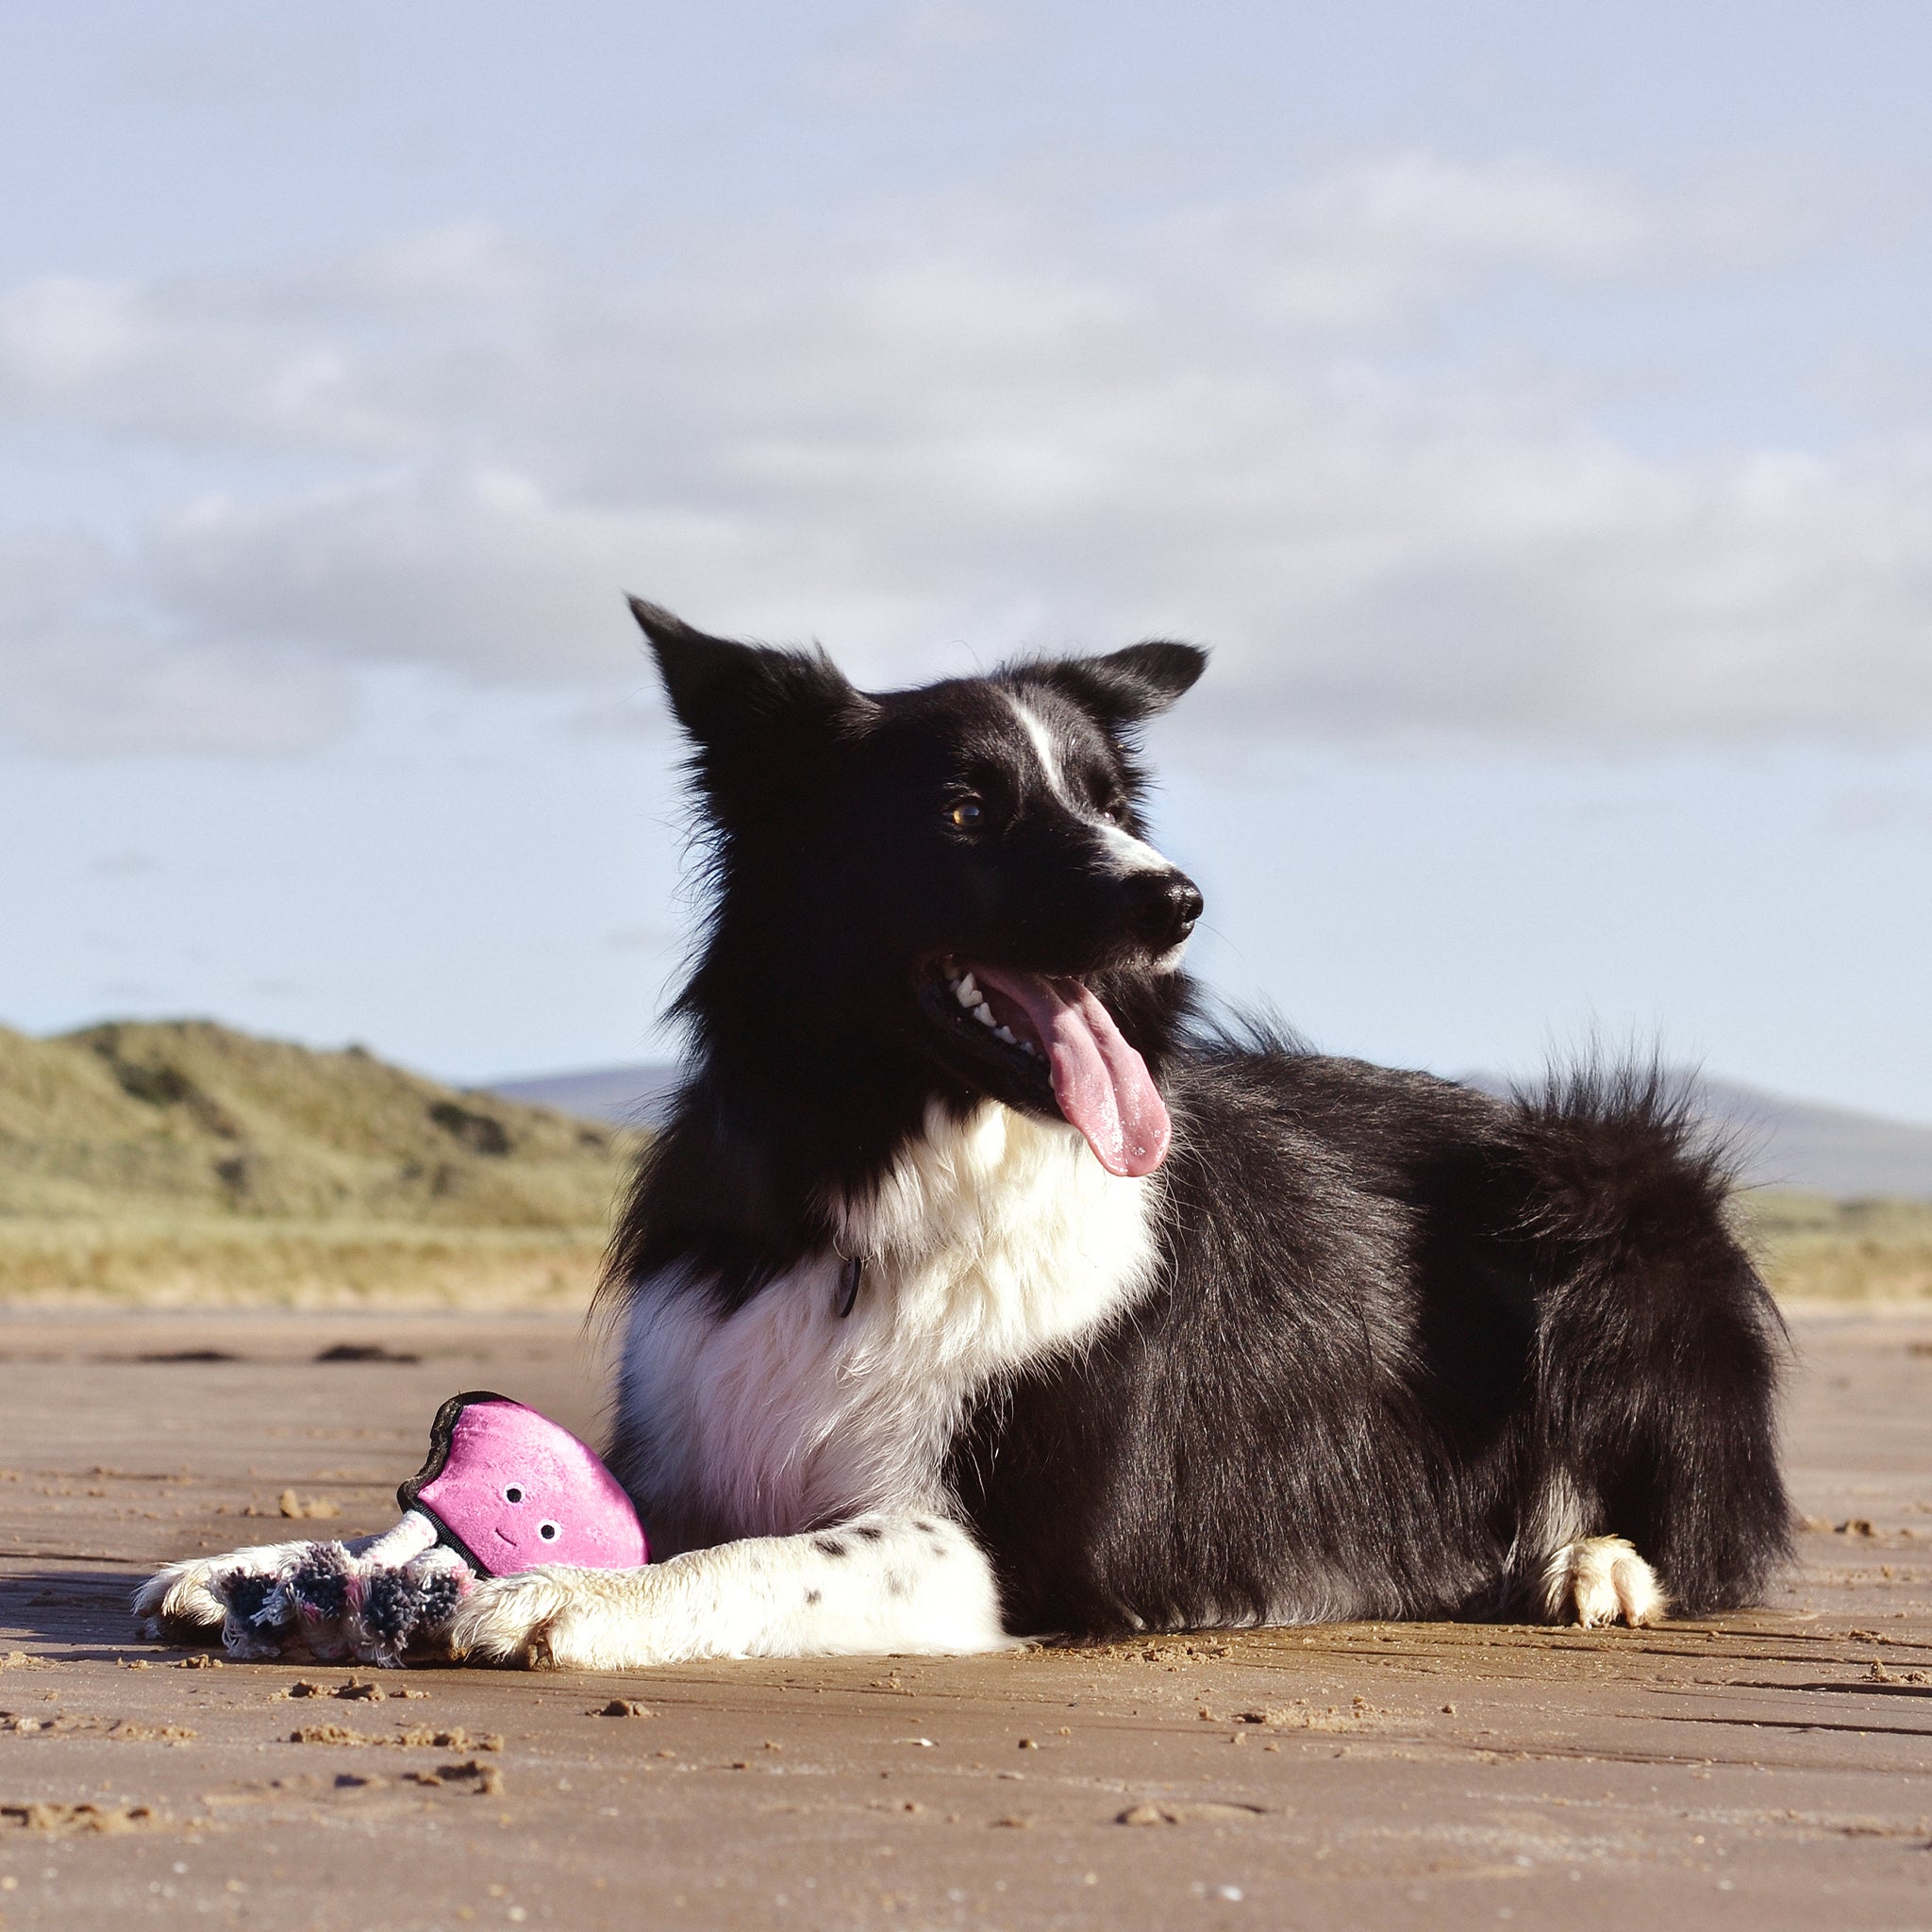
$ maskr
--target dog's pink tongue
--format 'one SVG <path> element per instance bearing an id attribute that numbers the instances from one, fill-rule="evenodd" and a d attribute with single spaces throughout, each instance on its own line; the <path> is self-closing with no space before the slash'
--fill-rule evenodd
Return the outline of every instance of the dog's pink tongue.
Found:
<path id="1" fill-rule="evenodd" d="M 1023 1007 L 1048 1057 L 1056 1099 L 1065 1118 L 1080 1131 L 1105 1168 L 1125 1177 L 1145 1175 L 1158 1167 L 1167 1153 L 1172 1132 L 1170 1116 L 1141 1054 L 1126 1041 L 1103 1004 L 1082 983 L 975 966 L 977 978 Z"/>

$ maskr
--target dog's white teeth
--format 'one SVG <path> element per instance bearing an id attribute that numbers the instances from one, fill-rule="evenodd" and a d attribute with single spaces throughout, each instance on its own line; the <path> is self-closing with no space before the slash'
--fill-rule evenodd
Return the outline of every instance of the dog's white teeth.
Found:
<path id="1" fill-rule="evenodd" d="M 1009 1044 L 1017 1046 L 1021 1043 L 1007 1026 L 1001 1025 L 995 1028 L 995 1037 L 1000 1040 Z"/>
<path id="2" fill-rule="evenodd" d="M 996 1027 L 996 1023 L 989 1005 L 983 1001 L 972 1009 L 974 1017 L 990 1028 Z"/>
<path id="3" fill-rule="evenodd" d="M 954 984 L 953 991 L 956 998 L 960 1006 L 970 1009 L 983 1003 L 983 998 L 969 974 Z"/>

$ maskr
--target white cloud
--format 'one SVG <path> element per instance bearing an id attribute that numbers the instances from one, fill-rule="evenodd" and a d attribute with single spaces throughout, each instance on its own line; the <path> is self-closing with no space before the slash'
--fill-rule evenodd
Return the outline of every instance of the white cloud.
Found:
<path id="1" fill-rule="evenodd" d="M 0 427 L 192 458 L 223 489 L 158 495 L 137 541 L 92 540 L 50 577 L 45 532 L 0 553 L 0 610 L 15 733 L 61 749 L 171 741 L 305 742 L 341 717 L 343 667 L 399 662 L 587 687 L 636 679 L 618 590 L 653 593 L 712 626 L 824 639 L 869 677 L 891 678 L 1031 646 L 1182 633 L 1223 650 L 1196 715 L 1274 735 L 1357 736 L 1391 730 L 1574 743 L 1932 733 L 1932 437 L 1900 428 L 1821 455 L 1750 448 L 1666 458 L 1622 444 L 1592 418 L 1592 378 L 1524 353 L 1457 346 L 1457 308 L 1508 283 L 1608 291 L 1752 271 L 1802 243 L 1811 215 L 1799 198 L 1722 186 L 1665 194 L 1521 158 L 1481 168 L 1403 156 L 1322 174 L 1272 199 L 1097 225 L 1014 196 L 933 200 L 829 236 L 749 227 L 653 237 L 585 264 L 475 225 L 413 238 L 344 260 L 139 285 L 47 278 L 0 295 Z M 106 679 L 127 694 L 110 714 L 90 694 Z"/>
<path id="2" fill-rule="evenodd" d="M 245 645 L 159 625 L 153 588 L 97 539 L 64 531 L 0 539 L 0 738 L 62 756 L 107 756 L 170 751 L 278 754 L 309 749 L 341 730 L 351 713 L 349 683 L 327 658 L 262 643 Z"/>

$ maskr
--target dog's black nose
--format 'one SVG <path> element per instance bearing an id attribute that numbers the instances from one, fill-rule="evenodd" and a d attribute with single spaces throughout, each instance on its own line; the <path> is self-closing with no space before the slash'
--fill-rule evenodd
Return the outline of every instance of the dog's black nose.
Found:
<path id="1" fill-rule="evenodd" d="M 1126 883 L 1130 897 L 1129 921 L 1137 936 L 1155 953 L 1166 952 L 1188 939 L 1204 908 L 1203 896 L 1192 881 L 1178 872 L 1134 874 Z"/>

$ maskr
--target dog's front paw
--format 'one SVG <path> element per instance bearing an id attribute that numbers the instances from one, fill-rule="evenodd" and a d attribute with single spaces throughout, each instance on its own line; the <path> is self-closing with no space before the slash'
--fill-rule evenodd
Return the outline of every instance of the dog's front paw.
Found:
<path id="1" fill-rule="evenodd" d="M 288 1580 L 304 1557 L 319 1546 L 305 1541 L 249 1547 L 214 1557 L 176 1562 L 158 1571 L 137 1591 L 132 1607 L 140 1630 L 152 1639 L 195 1640 L 219 1629 L 225 1648 L 238 1657 L 267 1657 L 280 1655 L 292 1634 L 292 1607 L 284 1611 Z"/>
<path id="2" fill-rule="evenodd" d="M 558 1664 L 552 1640 L 553 1627 L 567 1614 L 573 1602 L 576 1571 L 555 1566 L 509 1576 L 480 1581 L 458 1609 L 449 1629 L 448 1645 L 456 1658 L 538 1668 Z"/>
<path id="3" fill-rule="evenodd" d="M 395 1664 L 411 1642 L 437 1641 L 470 1576 L 467 1568 L 450 1552 L 436 1549 L 435 1524 L 412 1510 L 390 1531 L 348 1544 L 308 1541 L 258 1546 L 165 1566 L 138 1590 L 132 1607 L 142 1634 L 158 1640 L 198 1641 L 216 1628 L 228 1654 L 245 1659 L 275 1657 L 301 1646 L 321 1662 L 350 1658 Z"/>
<path id="4" fill-rule="evenodd" d="M 551 1566 L 477 1584 L 458 1609 L 447 1635 L 450 1652 L 458 1658 L 532 1668 L 584 1669 L 618 1667 L 637 1659 L 622 1653 L 632 1647 L 615 1641 L 624 1634 L 621 1609 L 612 1599 L 611 1579 L 626 1573 L 606 1573 L 563 1566 Z"/>
<path id="5" fill-rule="evenodd" d="M 1557 1551 L 1544 1569 L 1543 1587 L 1546 1612 L 1553 1621 L 1573 1621 L 1588 1629 L 1623 1622 L 1634 1627 L 1661 1623 L 1668 1607 L 1665 1594 L 1654 1571 L 1626 1540 L 1609 1535 L 1581 1540 Z"/>

